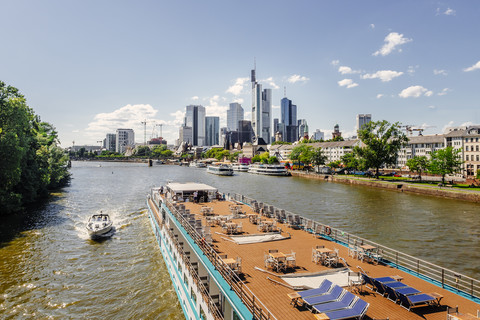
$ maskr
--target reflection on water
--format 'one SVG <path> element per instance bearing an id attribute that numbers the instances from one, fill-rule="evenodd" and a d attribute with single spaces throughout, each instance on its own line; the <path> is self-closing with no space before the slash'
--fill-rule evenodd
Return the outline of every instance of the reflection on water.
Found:
<path id="1" fill-rule="evenodd" d="M 73 178 L 71 185 L 53 198 L 52 202 L 30 213 L 24 223 L 12 219 L 3 223 L 0 236 L 0 318 L 116 318 L 182 318 L 182 312 L 151 230 L 145 208 L 145 196 L 151 187 L 170 181 L 195 181 L 212 185 L 227 193 L 240 193 L 331 225 L 454 270 L 480 278 L 480 224 L 478 204 L 438 198 L 400 193 L 372 188 L 315 181 L 291 177 L 271 177 L 237 173 L 232 177 L 221 177 L 205 173 L 205 169 L 168 166 L 148 167 L 144 164 L 104 163 L 74 162 L 72 170 Z M 101 241 L 91 241 L 84 226 L 89 215 L 100 211 L 110 214 L 116 230 L 112 237 Z"/>

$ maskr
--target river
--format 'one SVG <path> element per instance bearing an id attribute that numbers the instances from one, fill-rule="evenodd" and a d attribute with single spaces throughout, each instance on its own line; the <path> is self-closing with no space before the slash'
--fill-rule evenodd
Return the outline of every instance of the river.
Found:
<path id="1" fill-rule="evenodd" d="M 292 177 L 271 177 L 239 173 L 232 177 L 222 177 L 209 174 L 204 169 L 162 165 L 149 167 L 145 164 L 92 162 L 74 162 L 71 171 L 73 178 L 70 185 L 52 197 L 51 202 L 29 211 L 27 218 L 3 219 L 0 230 L 0 319 L 46 318 L 51 319 L 110 319 L 179 319 L 183 315 L 150 227 L 144 198 L 151 187 L 161 185 L 168 181 L 189 181 L 202 182 L 216 187 L 223 192 L 242 194 L 330 225 L 467 275 L 480 279 L 480 204 L 419 195 L 408 194 L 368 187 L 339 184 Z M 116 231 L 112 237 L 103 241 L 91 241 L 84 227 L 89 215 L 102 210 L 113 218 Z"/>

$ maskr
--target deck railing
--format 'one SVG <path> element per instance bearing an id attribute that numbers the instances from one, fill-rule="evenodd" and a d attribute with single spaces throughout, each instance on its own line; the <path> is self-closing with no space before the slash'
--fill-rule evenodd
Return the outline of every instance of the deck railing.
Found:
<path id="1" fill-rule="evenodd" d="M 187 256 L 178 240 L 174 235 L 172 231 L 165 228 L 164 229 L 168 232 L 173 243 L 176 248 L 178 253 L 180 257 L 183 261 L 199 290 L 202 295 L 203 300 L 207 303 L 209 312 L 213 315 L 214 319 L 219 320 L 223 320 L 224 318 L 221 312 L 218 308 L 213 299 L 210 295 L 208 290 L 203 283 L 200 278 L 197 271 L 193 266 L 190 261 L 189 257 Z M 153 215 L 158 226 L 162 226 L 161 222 L 158 216 L 160 208 L 159 209 L 156 203 L 155 204 L 156 209 L 158 209 L 157 214 Z M 173 266 L 174 269 L 177 266 Z"/>
<path id="2" fill-rule="evenodd" d="M 374 252 L 381 253 L 381 263 L 387 264 L 391 266 L 408 272 L 458 294 L 465 296 L 477 302 L 480 302 L 480 281 L 470 277 L 410 255 L 338 229 L 305 217 L 300 216 L 300 226 L 307 232 L 313 233 L 351 248 L 358 246 L 367 244 L 375 247 Z M 231 197 L 237 201 L 244 203 L 252 207 L 261 207 L 254 203 L 262 204 L 256 200 L 239 194 L 235 194 Z M 295 214 L 285 211 L 287 217 Z M 272 207 L 263 202 L 262 207 Z M 274 211 L 282 209 L 273 207 Z"/>
<path id="3" fill-rule="evenodd" d="M 217 253 L 202 237 L 177 209 L 169 199 L 166 199 L 165 203 L 170 211 L 188 234 L 200 248 L 231 288 L 237 295 L 252 314 L 254 319 L 262 320 L 265 319 L 272 319 L 276 320 L 276 318 L 244 283 L 239 277 L 220 257 Z"/>

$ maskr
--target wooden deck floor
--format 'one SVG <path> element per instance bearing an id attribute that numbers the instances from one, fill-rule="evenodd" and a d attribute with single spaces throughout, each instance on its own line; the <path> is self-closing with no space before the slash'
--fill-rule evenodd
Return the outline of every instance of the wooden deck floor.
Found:
<path id="1" fill-rule="evenodd" d="M 323 245 L 327 248 L 333 249 L 338 248 L 340 257 L 346 260 L 352 271 L 359 271 L 356 266 L 360 266 L 368 272 L 371 277 L 377 277 L 397 275 L 404 277 L 403 282 L 425 293 L 436 292 L 444 296 L 441 302 L 441 306 L 421 306 L 413 308 L 410 312 L 399 305 L 372 291 L 364 288 L 364 292 L 360 295 L 354 292 L 358 296 L 370 304 L 367 314 L 366 319 L 387 319 L 394 320 L 415 319 L 442 320 L 446 319 L 446 306 L 454 307 L 458 305 L 461 312 L 475 314 L 480 309 L 480 305 L 392 267 L 361 262 L 348 256 L 348 249 L 340 244 L 316 237 L 302 230 L 294 230 L 282 224 L 277 225 L 282 228 L 282 235 L 292 235 L 290 239 L 269 242 L 241 245 L 225 240 L 229 235 L 223 235 L 221 227 L 212 227 L 214 245 L 218 253 L 227 254 L 229 258 L 235 258 L 239 255 L 242 259 L 242 270 L 244 274 L 244 282 L 263 303 L 277 319 L 314 319 L 313 313 L 301 307 L 293 307 L 287 295 L 294 290 L 268 280 L 267 277 L 285 284 L 281 278 L 256 270 L 255 266 L 264 269 L 264 253 L 271 249 L 276 249 L 284 253 L 296 252 L 297 268 L 293 271 L 288 271 L 295 274 L 317 272 L 332 269 L 311 262 L 311 249 L 317 245 Z M 230 215 L 229 207 L 232 203 L 225 201 L 207 203 L 217 215 Z M 244 234 L 258 234 L 257 226 L 250 223 L 248 219 L 234 219 L 234 222 L 242 222 Z M 200 209 L 201 205 L 190 203 L 184 203 L 191 212 L 201 216 Z M 248 205 L 241 205 L 242 211 L 249 213 L 254 213 Z M 275 274 L 282 275 L 286 274 L 268 270 Z"/>

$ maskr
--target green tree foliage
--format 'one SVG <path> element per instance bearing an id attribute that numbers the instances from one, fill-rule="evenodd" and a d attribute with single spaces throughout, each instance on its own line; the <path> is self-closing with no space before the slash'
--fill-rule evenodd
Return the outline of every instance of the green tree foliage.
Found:
<path id="1" fill-rule="evenodd" d="M 166 145 L 157 145 L 159 146 L 155 146 L 151 151 L 151 156 L 157 158 L 168 158 L 172 156 L 173 155 L 173 151 L 169 150 Z"/>
<path id="2" fill-rule="evenodd" d="M 365 160 L 358 156 L 359 155 L 355 152 L 351 152 L 342 156 L 341 160 L 344 165 L 344 167 L 349 169 L 356 170 L 365 170 L 366 168 L 365 164 Z"/>
<path id="3" fill-rule="evenodd" d="M 278 159 L 274 156 L 270 157 L 269 154 L 269 152 L 265 152 L 259 155 L 256 155 L 251 159 L 252 163 L 259 162 L 260 162 L 264 164 L 271 164 L 278 163 Z"/>
<path id="4" fill-rule="evenodd" d="M 135 148 L 134 155 L 138 157 L 149 157 L 151 155 L 151 151 L 149 147 L 147 146 L 137 146 L 139 147 Z"/>
<path id="5" fill-rule="evenodd" d="M 324 165 L 325 164 L 327 160 L 327 156 L 323 153 L 323 151 L 321 147 L 314 149 L 311 154 L 311 163 L 318 168 L 320 165 Z"/>
<path id="6" fill-rule="evenodd" d="M 313 147 L 305 144 L 301 144 L 296 146 L 295 146 L 290 154 L 290 159 L 293 160 L 299 161 L 307 165 L 311 163 L 313 152 Z"/>
<path id="7" fill-rule="evenodd" d="M 1 212 L 5 214 L 20 210 L 22 206 L 33 202 L 44 196 L 48 195 L 48 191 L 63 185 L 69 181 L 69 174 L 67 169 L 68 157 L 58 146 L 58 136 L 53 126 L 45 122 L 41 122 L 39 117 L 28 107 L 24 98 L 16 88 L 7 85 L 0 80 L 0 202 Z"/>
<path id="8" fill-rule="evenodd" d="M 396 162 L 398 151 L 408 142 L 408 138 L 401 130 L 399 123 L 390 124 L 387 120 L 370 122 L 362 126 L 358 133 L 359 138 L 365 146 L 361 147 L 356 146 L 353 151 L 365 161 L 365 166 L 368 168 L 375 168 L 377 178 L 379 174 L 379 170 L 382 166 L 395 164 Z"/>
<path id="9" fill-rule="evenodd" d="M 410 171 L 418 173 L 421 181 L 421 176 L 424 171 L 428 169 L 430 163 L 429 159 L 425 156 L 416 156 L 412 158 L 407 160 L 406 164 L 409 168 Z"/>
<path id="10" fill-rule="evenodd" d="M 442 176 L 442 184 L 445 184 L 445 175 L 450 174 L 456 173 L 461 171 L 461 166 L 463 163 L 459 155 L 462 149 L 455 150 L 451 145 L 443 149 L 440 149 L 431 153 L 431 157 L 430 164 L 428 168 L 428 171 L 434 174 L 438 174 Z"/>
<path id="11" fill-rule="evenodd" d="M 327 164 L 327 166 L 328 166 L 333 170 L 340 167 L 342 162 L 341 160 L 335 160 L 337 161 L 333 161 Z"/>

